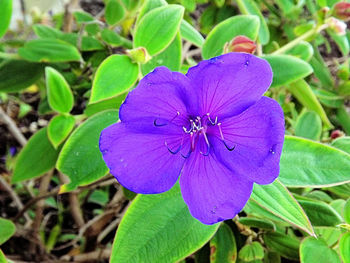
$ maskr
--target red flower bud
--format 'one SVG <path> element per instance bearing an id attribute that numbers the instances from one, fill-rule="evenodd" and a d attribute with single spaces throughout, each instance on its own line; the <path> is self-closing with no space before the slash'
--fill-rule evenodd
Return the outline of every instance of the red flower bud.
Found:
<path id="1" fill-rule="evenodd" d="M 332 130 L 331 137 L 330 135 L 331 139 L 335 140 L 334 139 L 344 136 L 344 133 L 342 131 L 338 130 L 334 130 L 333 132 Z"/>
<path id="2" fill-rule="evenodd" d="M 330 29 L 331 29 L 338 35 L 344 35 L 346 34 L 346 30 L 347 26 L 344 22 L 333 17 L 330 17 L 325 21 L 328 25 Z"/>
<path id="3" fill-rule="evenodd" d="M 336 4 L 335 4 L 333 13 L 334 11 L 334 16 L 340 19 L 345 20 L 345 21 L 350 19 L 350 3 L 346 2 L 340 2 Z"/>
<path id="4" fill-rule="evenodd" d="M 224 49 L 225 52 L 223 53 L 234 52 L 241 52 L 253 54 L 256 48 L 256 43 L 247 37 L 242 35 L 239 36 L 237 36 L 229 43 L 231 44 L 226 45 Z"/>

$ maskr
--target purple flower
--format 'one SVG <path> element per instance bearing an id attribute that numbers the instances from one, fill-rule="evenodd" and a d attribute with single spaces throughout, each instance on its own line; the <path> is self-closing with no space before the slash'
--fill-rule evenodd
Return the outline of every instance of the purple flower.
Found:
<path id="1" fill-rule="evenodd" d="M 262 59 L 246 53 L 231 53 L 200 62 L 197 66 L 190 68 L 186 75 L 176 72 L 172 72 L 165 67 L 159 67 L 144 77 L 136 88 L 130 92 L 119 113 L 121 122 L 110 126 L 103 130 L 100 139 L 100 148 L 104 159 L 111 172 L 123 186 L 137 193 L 150 194 L 160 193 L 169 190 L 177 181 L 180 175 L 180 186 L 183 198 L 193 216 L 205 224 L 212 224 L 223 220 L 232 218 L 241 211 L 250 196 L 254 182 L 260 184 L 268 184 L 274 181 L 279 173 L 279 163 L 284 137 L 284 119 L 282 109 L 276 101 L 262 96 L 270 86 L 272 79 L 272 72 L 268 63 Z"/>

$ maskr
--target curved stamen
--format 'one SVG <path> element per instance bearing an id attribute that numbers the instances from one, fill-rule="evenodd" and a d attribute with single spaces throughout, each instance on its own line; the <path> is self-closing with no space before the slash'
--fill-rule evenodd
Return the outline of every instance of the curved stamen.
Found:
<path id="1" fill-rule="evenodd" d="M 170 153 L 175 155 L 176 154 L 180 151 L 182 147 L 182 142 L 181 144 L 175 151 L 171 150 L 166 141 L 165 140 L 165 145 Z"/>
<path id="2" fill-rule="evenodd" d="M 217 116 L 215 117 L 215 121 L 213 122 L 210 117 L 210 115 L 211 114 L 207 113 L 207 117 L 210 123 L 214 126 L 217 124 L 218 120 Z"/>
<path id="3" fill-rule="evenodd" d="M 227 149 L 227 150 L 232 151 L 234 150 L 236 146 L 234 145 L 233 147 L 229 147 L 224 140 L 222 141 Z"/>
<path id="4" fill-rule="evenodd" d="M 207 151 L 208 152 L 204 153 L 200 151 L 201 154 L 205 156 L 208 156 L 210 151 L 210 144 L 206 134 L 204 130 L 202 133 L 202 134 L 205 140 L 207 147 Z"/>
<path id="5" fill-rule="evenodd" d="M 200 153 L 201 154 L 204 156 L 208 156 L 210 152 L 210 145 L 207 145 L 207 152 L 205 153 L 204 154 L 201 150 Z"/>
<path id="6" fill-rule="evenodd" d="M 167 124 L 167 123 L 162 124 L 158 124 L 157 121 L 157 119 L 155 119 L 153 123 L 155 125 L 153 126 L 160 127 L 168 125 Z"/>
<path id="7" fill-rule="evenodd" d="M 186 159 L 190 156 L 192 151 L 191 152 L 191 148 L 188 153 L 185 155 L 184 156 L 181 152 L 181 156 Z"/>

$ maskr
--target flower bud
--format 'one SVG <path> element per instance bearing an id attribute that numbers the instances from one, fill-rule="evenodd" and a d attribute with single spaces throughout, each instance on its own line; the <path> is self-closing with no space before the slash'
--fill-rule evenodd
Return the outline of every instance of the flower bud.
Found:
<path id="1" fill-rule="evenodd" d="M 142 47 L 139 47 L 134 49 L 128 50 L 126 50 L 127 55 L 131 58 L 133 62 L 135 62 L 143 64 L 148 62 L 151 58 L 151 57 L 147 51 L 146 48 Z"/>
<path id="2" fill-rule="evenodd" d="M 334 130 L 333 132 L 332 130 L 331 136 L 330 136 L 333 140 L 338 138 L 344 136 L 344 133 L 342 131 L 338 130 Z"/>
<path id="3" fill-rule="evenodd" d="M 333 17 L 331 17 L 324 21 L 328 24 L 329 28 L 333 30 L 336 34 L 340 35 L 344 35 L 346 34 L 346 30 L 347 26 L 344 22 Z"/>
<path id="4" fill-rule="evenodd" d="M 334 16 L 345 21 L 349 20 L 350 18 L 350 3 L 346 2 L 337 2 L 339 3 L 335 4 L 333 11 Z"/>
<path id="5" fill-rule="evenodd" d="M 230 43 L 226 43 L 225 47 L 224 48 L 224 53 L 235 52 L 241 52 L 253 54 L 256 48 L 256 43 L 247 37 L 242 35 L 239 36 L 236 36 Z"/>

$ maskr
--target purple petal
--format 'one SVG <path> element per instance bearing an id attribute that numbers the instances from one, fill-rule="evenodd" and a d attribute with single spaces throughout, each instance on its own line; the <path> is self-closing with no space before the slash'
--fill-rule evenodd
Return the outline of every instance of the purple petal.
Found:
<path id="1" fill-rule="evenodd" d="M 282 109 L 276 101 L 266 97 L 262 97 L 258 102 L 239 115 L 223 120 L 221 127 L 226 147 L 222 141 L 218 128 L 213 128 L 211 133 L 215 133 L 216 137 L 210 135 L 209 139 L 214 148 L 219 160 L 232 170 L 234 173 L 260 184 L 268 184 L 274 181 L 278 177 L 279 171 L 279 164 L 284 138 L 284 118 Z M 235 147 L 233 151 L 229 151 L 226 146 L 229 148 Z"/>
<path id="2" fill-rule="evenodd" d="M 191 80 L 195 87 L 199 96 L 201 114 L 205 114 L 209 113 L 214 118 L 217 116 L 223 118 L 239 114 L 259 100 L 269 87 L 272 81 L 272 71 L 270 65 L 265 60 L 250 54 L 244 53 L 229 53 L 224 55 L 200 62 L 197 66 L 190 68 L 186 75 Z"/>
<path id="3" fill-rule="evenodd" d="M 132 125 L 126 125 L 123 123 L 117 123 L 108 127 L 102 131 L 100 139 L 100 148 L 105 162 L 110 170 L 111 174 L 116 177 L 120 184 L 134 192 L 143 194 L 160 193 L 169 190 L 176 182 L 179 176 L 184 163 L 184 158 L 179 154 L 172 154 L 168 149 L 175 149 L 181 144 L 182 135 L 175 132 L 171 125 L 159 128 L 153 128 L 159 132 L 143 134 L 139 129 L 133 129 Z M 166 141 L 169 147 L 165 146 Z"/>
<path id="4" fill-rule="evenodd" d="M 205 224 L 213 224 L 227 219 L 231 219 L 242 210 L 245 204 L 248 200 L 252 191 L 253 183 L 246 180 L 242 177 L 233 173 L 229 170 L 217 160 L 215 155 L 211 152 L 207 157 L 197 151 L 196 150 L 189 158 L 185 164 L 180 179 L 180 185 L 183 198 L 189 209 L 191 214 L 200 221 Z"/>
<path id="5" fill-rule="evenodd" d="M 160 126 L 169 122 L 183 126 L 186 122 L 187 112 L 193 107 L 193 100 L 190 100 L 191 85 L 187 77 L 180 73 L 171 71 L 165 67 L 158 67 L 152 72 L 146 75 L 135 89 L 130 92 L 120 109 L 120 119 L 124 122 L 128 122 L 143 119 L 148 119 L 153 123 L 155 119 L 158 125 Z"/>

